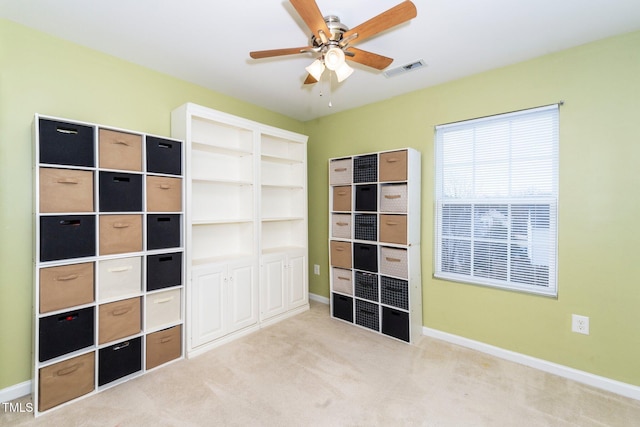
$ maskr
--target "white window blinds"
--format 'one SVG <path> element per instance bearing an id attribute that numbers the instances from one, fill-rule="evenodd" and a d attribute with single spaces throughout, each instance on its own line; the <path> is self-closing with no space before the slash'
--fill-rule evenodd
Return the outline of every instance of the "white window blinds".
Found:
<path id="1" fill-rule="evenodd" d="M 557 295 L 556 277 L 558 174 L 558 104 L 529 110 L 444 125 L 436 127 L 436 277 L 550 295 Z"/>

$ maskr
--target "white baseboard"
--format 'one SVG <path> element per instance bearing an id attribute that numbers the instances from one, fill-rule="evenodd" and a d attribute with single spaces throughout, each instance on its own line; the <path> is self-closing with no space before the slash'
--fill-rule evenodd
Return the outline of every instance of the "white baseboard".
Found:
<path id="1" fill-rule="evenodd" d="M 640 400 L 640 387 L 593 374 L 551 362 L 501 348 L 452 334 L 429 328 L 423 326 L 423 335 L 482 352 L 503 359 L 527 366 L 549 373 L 598 388 L 630 398 Z"/>
<path id="2" fill-rule="evenodd" d="M 221 338 L 211 342 L 192 349 L 187 348 L 186 353 L 186 358 L 191 359 L 195 357 L 205 353 L 215 348 L 228 343 L 237 339 L 255 332 L 259 330 L 260 326 L 257 324 L 252 326 L 245 328 L 230 334 L 223 338 Z"/>
<path id="3" fill-rule="evenodd" d="M 318 295 L 317 294 L 309 293 L 309 299 L 317 302 L 329 305 L 331 303 L 330 302 L 329 298 Z"/>
<path id="4" fill-rule="evenodd" d="M 32 380 L 26 381 L 0 390 L 0 402 L 8 402 L 21 397 L 31 394 L 32 390 Z"/>
<path id="5" fill-rule="evenodd" d="M 309 310 L 309 304 L 307 303 L 303 305 L 296 308 L 275 316 L 270 318 L 266 320 L 261 320 L 260 324 L 260 328 L 264 328 L 275 324 L 285 319 L 302 313 Z"/>

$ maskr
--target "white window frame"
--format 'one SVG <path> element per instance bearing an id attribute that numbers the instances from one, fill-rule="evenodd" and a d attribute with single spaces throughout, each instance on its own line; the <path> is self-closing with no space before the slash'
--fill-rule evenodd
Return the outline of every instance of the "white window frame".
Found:
<path id="1" fill-rule="evenodd" d="M 441 279 L 557 297 L 557 227 L 559 134 L 559 104 L 482 118 L 435 126 L 435 219 L 434 276 Z M 526 144 L 522 144 L 524 131 L 512 131 L 518 127 L 526 129 Z M 504 144 L 497 149 L 490 145 L 495 133 L 497 145 Z M 536 143 L 540 145 L 529 153 L 531 145 Z M 535 165 L 545 165 L 538 171 Z M 536 125 L 523 127 L 523 123 Z"/>

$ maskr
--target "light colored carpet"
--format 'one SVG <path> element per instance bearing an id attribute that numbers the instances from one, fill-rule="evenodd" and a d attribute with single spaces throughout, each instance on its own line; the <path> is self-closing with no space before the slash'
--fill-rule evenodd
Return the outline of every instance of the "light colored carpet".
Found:
<path id="1" fill-rule="evenodd" d="M 426 337 L 416 345 L 411 346 L 330 318 L 328 305 L 312 302 L 311 310 L 190 360 L 180 361 L 118 386 L 45 414 L 35 420 L 31 414 L 5 413 L 0 409 L 0 425 L 23 426 L 277 426 L 615 426 L 640 426 L 640 402 L 586 386 L 530 368 Z M 31 398 L 25 397 L 17 402 L 26 403 Z"/>

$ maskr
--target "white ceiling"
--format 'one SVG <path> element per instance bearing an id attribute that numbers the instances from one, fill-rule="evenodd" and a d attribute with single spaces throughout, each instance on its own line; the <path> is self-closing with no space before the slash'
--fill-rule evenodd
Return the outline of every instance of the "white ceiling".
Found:
<path id="1" fill-rule="evenodd" d="M 25 25 L 298 119 L 307 120 L 352 108 L 444 82 L 607 37 L 640 29 L 640 0 L 413 0 L 418 10 L 417 18 L 358 44 L 358 48 L 394 58 L 391 69 L 423 58 L 427 66 L 412 72 L 389 78 L 379 71 L 349 62 L 357 70 L 341 84 L 321 83 L 304 87 L 302 83 L 307 74 L 304 68 L 313 61 L 311 54 L 305 54 L 258 60 L 249 59 L 248 51 L 305 46 L 308 42 L 309 31 L 288 0 L 9 0 L 0 0 L 0 16 Z M 350 29 L 397 4 L 402 0 L 316 0 L 323 15 L 336 14 Z"/>

